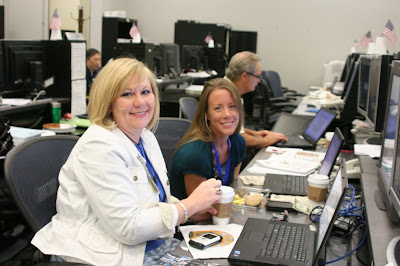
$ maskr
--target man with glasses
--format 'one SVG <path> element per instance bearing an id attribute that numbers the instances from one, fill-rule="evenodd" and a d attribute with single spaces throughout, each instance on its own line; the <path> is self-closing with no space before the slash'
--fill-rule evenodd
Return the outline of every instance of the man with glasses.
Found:
<path id="1" fill-rule="evenodd" d="M 255 54 L 248 51 L 236 53 L 229 62 L 228 68 L 226 71 L 226 78 L 230 79 L 235 85 L 241 96 L 246 93 L 254 91 L 256 87 L 261 80 L 261 71 L 260 58 Z M 274 144 L 279 141 L 287 141 L 287 137 L 281 133 L 278 133 L 266 130 L 257 131 L 245 128 L 242 128 L 241 135 L 245 138 L 248 149 L 259 149 Z"/>

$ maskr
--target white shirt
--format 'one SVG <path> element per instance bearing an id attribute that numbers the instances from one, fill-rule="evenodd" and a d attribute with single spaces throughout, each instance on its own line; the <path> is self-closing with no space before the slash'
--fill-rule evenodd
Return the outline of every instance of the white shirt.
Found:
<path id="1" fill-rule="evenodd" d="M 161 238 L 168 238 L 173 236 L 178 218 L 177 209 L 171 204 L 159 203 L 159 191 L 152 178 L 147 176 L 145 169 L 139 158 L 140 154 L 135 146 L 123 132 L 117 128 L 112 131 L 107 130 L 97 125 L 91 125 L 76 144 L 67 161 L 60 171 L 59 180 L 60 184 L 57 196 L 57 214 L 53 217 L 51 222 L 41 229 L 32 240 L 32 244 L 39 248 L 43 253 L 57 255 L 70 262 L 83 262 L 98 265 L 132 265 L 143 262 L 146 241 Z M 163 185 L 167 198 L 167 202 L 171 202 L 170 190 L 165 163 L 159 146 L 154 134 L 145 129 L 142 133 L 141 137 L 144 149 Z"/>

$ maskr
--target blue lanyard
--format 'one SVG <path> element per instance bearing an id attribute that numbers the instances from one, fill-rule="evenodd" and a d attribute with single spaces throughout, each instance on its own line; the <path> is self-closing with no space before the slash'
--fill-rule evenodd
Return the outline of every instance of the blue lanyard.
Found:
<path id="1" fill-rule="evenodd" d="M 149 173 L 153 179 L 157 186 L 160 192 L 159 197 L 159 202 L 166 202 L 166 194 L 162 184 L 157 174 L 145 152 L 142 144 L 142 140 L 140 139 L 138 145 L 135 145 L 142 157 L 145 158 L 146 162 L 146 166 Z"/>
<path id="2" fill-rule="evenodd" d="M 216 159 L 216 164 L 218 172 L 219 178 L 221 178 L 222 184 L 225 185 L 227 184 L 229 177 L 230 168 L 231 162 L 231 143 L 230 138 L 228 138 L 229 152 L 229 154 L 225 169 L 225 177 L 223 177 L 221 164 L 220 163 L 219 159 L 219 155 L 214 143 L 215 142 L 211 142 L 212 147 L 214 151 Z"/>

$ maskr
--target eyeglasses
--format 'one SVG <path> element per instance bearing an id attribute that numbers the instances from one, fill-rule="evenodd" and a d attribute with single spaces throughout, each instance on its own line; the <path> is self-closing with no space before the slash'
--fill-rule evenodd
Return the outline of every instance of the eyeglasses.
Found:
<path id="1" fill-rule="evenodd" d="M 260 75 L 256 75 L 250 72 L 246 72 L 247 74 L 257 78 L 261 80 L 262 78 L 262 76 Z"/>

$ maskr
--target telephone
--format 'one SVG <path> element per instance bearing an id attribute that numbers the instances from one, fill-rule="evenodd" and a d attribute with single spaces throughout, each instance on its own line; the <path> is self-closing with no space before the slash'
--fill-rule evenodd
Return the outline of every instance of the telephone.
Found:
<path id="1" fill-rule="evenodd" d="M 360 163 L 358 158 L 357 158 L 345 162 L 345 165 L 346 175 L 348 179 L 359 179 L 361 176 L 361 172 Z"/>

